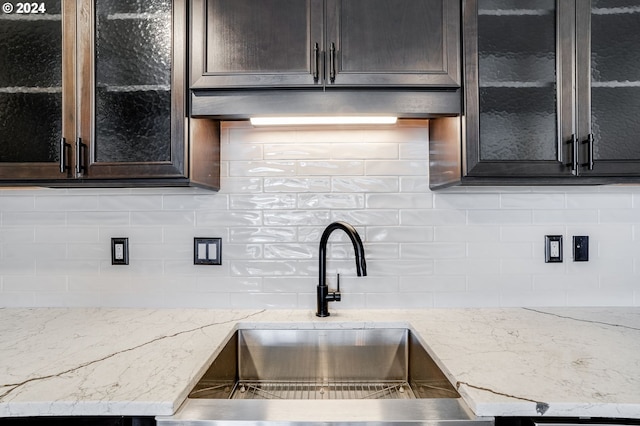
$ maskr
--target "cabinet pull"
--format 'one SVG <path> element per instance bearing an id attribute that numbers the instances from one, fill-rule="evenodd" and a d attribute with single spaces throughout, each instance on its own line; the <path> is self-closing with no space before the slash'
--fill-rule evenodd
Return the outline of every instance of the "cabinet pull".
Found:
<path id="1" fill-rule="evenodd" d="M 590 170 L 593 170 L 594 166 L 594 139 L 593 134 L 590 133 L 587 138 L 587 139 L 582 142 L 583 144 L 587 144 L 587 162 L 582 164 L 583 167 L 587 167 L 589 171 Z"/>
<path id="2" fill-rule="evenodd" d="M 577 138 L 575 134 L 572 134 L 571 137 L 570 141 L 567 143 L 571 145 L 571 160 L 569 164 L 567 164 L 571 169 L 572 174 L 577 172 L 578 164 L 578 147 Z"/>
<path id="3" fill-rule="evenodd" d="M 83 174 L 87 169 L 85 164 L 86 154 L 86 144 L 82 143 L 82 139 L 78 138 L 76 142 L 76 174 L 79 175 Z"/>
<path id="4" fill-rule="evenodd" d="M 68 159 L 68 155 L 70 146 L 66 141 L 66 140 L 63 136 L 60 140 L 60 173 L 64 173 L 70 170 Z"/>
<path id="5" fill-rule="evenodd" d="M 330 55 L 329 60 L 330 58 L 330 82 L 333 83 L 335 82 L 336 73 L 335 58 L 335 50 L 336 50 L 334 41 L 333 43 L 332 41 L 330 48 Z"/>
<path id="6" fill-rule="evenodd" d="M 314 54 L 313 59 L 314 57 L 313 70 L 313 79 L 316 84 L 319 80 L 319 47 L 318 43 L 314 43 L 314 48 L 313 50 Z"/>

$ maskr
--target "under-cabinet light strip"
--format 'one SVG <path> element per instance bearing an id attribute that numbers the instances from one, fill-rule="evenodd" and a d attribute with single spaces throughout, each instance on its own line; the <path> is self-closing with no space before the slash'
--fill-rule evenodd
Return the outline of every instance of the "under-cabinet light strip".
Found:
<path id="1" fill-rule="evenodd" d="M 294 125 L 332 125 L 355 124 L 395 124 L 397 121 L 397 117 L 389 116 L 298 116 L 286 117 L 252 117 L 250 120 L 252 125 L 257 126 L 271 126 Z"/>

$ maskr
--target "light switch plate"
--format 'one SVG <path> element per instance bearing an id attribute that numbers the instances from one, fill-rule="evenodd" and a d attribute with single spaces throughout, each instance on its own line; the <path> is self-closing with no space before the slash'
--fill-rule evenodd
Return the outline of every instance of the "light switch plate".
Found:
<path id="1" fill-rule="evenodd" d="M 112 265 L 129 265 L 129 259 L 128 238 L 120 237 L 122 238 L 111 238 L 111 245 Z"/>
<path id="2" fill-rule="evenodd" d="M 573 236 L 573 261 L 577 262 L 589 261 L 589 236 Z"/>
<path id="3" fill-rule="evenodd" d="M 194 264 L 199 265 L 221 265 L 221 238 L 214 238 L 194 237 Z"/>

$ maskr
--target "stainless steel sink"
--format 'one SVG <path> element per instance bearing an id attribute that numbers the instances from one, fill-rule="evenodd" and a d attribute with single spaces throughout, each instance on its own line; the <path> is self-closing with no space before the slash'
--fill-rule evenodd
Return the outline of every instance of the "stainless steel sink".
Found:
<path id="1" fill-rule="evenodd" d="M 187 400 L 174 416 L 158 418 L 158 423 L 163 425 L 230 424 L 252 424 L 256 422 L 276 422 L 281 424 L 340 423 L 370 424 L 396 422 L 407 424 L 473 423 L 485 426 L 493 424 L 492 419 L 477 419 L 468 409 L 457 392 L 417 338 L 407 328 L 369 328 L 365 329 L 241 329 L 234 333 L 189 395 Z"/>

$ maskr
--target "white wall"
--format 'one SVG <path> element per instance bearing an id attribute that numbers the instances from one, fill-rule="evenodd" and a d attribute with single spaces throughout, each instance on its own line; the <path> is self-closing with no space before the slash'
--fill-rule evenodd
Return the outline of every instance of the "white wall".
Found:
<path id="1" fill-rule="evenodd" d="M 12 189 L 0 191 L 0 306 L 122 306 L 244 308 L 264 307 L 314 309 L 317 280 L 318 244 L 323 228 L 333 220 L 345 220 L 355 225 L 365 242 L 369 277 L 356 278 L 349 241 L 337 232 L 332 235 L 328 271 L 332 287 L 336 268 L 341 270 L 343 301 L 332 309 L 356 308 L 482 306 L 640 305 L 640 234 L 640 186 L 580 187 L 469 188 L 433 193 L 428 190 L 428 132 L 422 121 L 409 121 L 393 129 L 290 130 L 256 130 L 243 123 L 225 124 L 222 136 L 222 190 L 217 193 L 191 189 Z M 222 266 L 193 266 L 193 236 L 223 237 Z M 544 234 L 563 234 L 565 263 L 544 264 Z M 111 266 L 110 237 L 130 238 L 130 266 Z M 570 244 L 572 235 L 589 235 L 592 243 L 589 263 L 572 262 Z"/>

